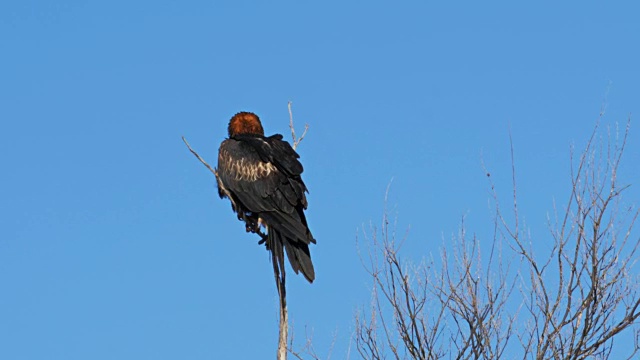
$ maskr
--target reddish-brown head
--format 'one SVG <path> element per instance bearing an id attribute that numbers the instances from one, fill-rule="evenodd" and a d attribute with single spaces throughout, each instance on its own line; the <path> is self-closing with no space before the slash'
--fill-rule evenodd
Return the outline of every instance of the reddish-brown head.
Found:
<path id="1" fill-rule="evenodd" d="M 256 114 L 249 112 L 239 112 L 231 118 L 228 128 L 229 137 L 242 134 L 259 135 L 264 136 L 264 131 L 259 118 Z"/>

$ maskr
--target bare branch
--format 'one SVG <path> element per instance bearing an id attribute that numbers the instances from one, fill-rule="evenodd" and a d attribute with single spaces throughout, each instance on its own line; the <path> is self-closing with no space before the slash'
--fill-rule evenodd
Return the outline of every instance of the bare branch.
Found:
<path id="1" fill-rule="evenodd" d="M 218 178 L 218 176 L 217 171 L 212 168 L 197 152 L 192 149 L 190 145 L 187 141 L 183 135 L 182 139 L 185 144 L 193 155 L 195 155 L 200 162 L 204 165 Z"/>
<path id="2" fill-rule="evenodd" d="M 291 130 L 292 140 L 292 148 L 295 150 L 299 144 L 303 139 L 308 131 L 309 125 L 305 123 L 305 127 L 303 132 L 301 136 L 298 138 L 296 136 L 293 120 L 292 109 L 292 103 L 290 100 L 288 103 L 288 107 L 289 117 L 290 119 L 289 126 Z"/>
<path id="3" fill-rule="evenodd" d="M 405 239 L 397 239 L 395 229 L 390 229 L 386 209 L 381 229 L 371 226 L 370 235 L 363 231 L 369 250 L 368 259 L 360 258 L 372 281 L 372 299 L 369 321 L 360 311 L 355 318 L 355 345 L 364 359 L 394 358 L 399 359 L 439 359 L 446 356 L 456 359 L 500 359 L 507 354 L 513 359 L 519 346 L 522 359 L 569 359 L 573 360 L 608 359 L 613 356 L 614 339 L 627 330 L 633 331 L 634 343 L 620 347 L 630 353 L 629 360 L 640 351 L 640 291 L 639 274 L 630 272 L 636 263 L 640 240 L 631 233 L 640 215 L 640 209 L 622 208 L 621 196 L 628 186 L 618 184 L 617 176 L 629 129 L 628 123 L 623 135 L 605 144 L 599 142 L 597 125 L 580 156 L 571 155 L 570 197 L 560 217 L 554 201 L 555 224 L 547 217 L 551 238 L 549 251 L 534 255 L 530 231 L 523 220 L 518 202 L 514 145 L 510 130 L 511 175 L 512 187 L 510 212 L 507 217 L 500 206 L 498 193 L 489 171 L 483 166 L 488 179 L 495 212 L 492 243 L 468 236 L 463 217 L 458 235 L 441 247 L 440 269 L 435 271 L 433 261 L 416 266 L 400 258 L 400 246 Z M 501 254 L 503 240 L 512 252 L 507 258 Z M 489 262 L 483 264 L 482 251 L 487 246 Z M 517 283 L 521 291 L 514 292 Z M 515 337 L 520 344 L 511 341 Z"/>

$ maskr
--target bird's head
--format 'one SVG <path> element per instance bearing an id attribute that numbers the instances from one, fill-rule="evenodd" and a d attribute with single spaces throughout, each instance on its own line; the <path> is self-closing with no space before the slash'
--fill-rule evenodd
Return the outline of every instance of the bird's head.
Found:
<path id="1" fill-rule="evenodd" d="M 228 129 L 229 137 L 232 137 L 236 135 L 257 135 L 264 136 L 264 131 L 259 118 L 256 114 L 249 112 L 239 112 L 232 117 L 229 123 Z"/>

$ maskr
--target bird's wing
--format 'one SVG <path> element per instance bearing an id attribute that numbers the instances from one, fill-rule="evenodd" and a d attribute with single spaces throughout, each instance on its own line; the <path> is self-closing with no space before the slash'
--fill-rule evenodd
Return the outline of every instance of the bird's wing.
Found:
<path id="1" fill-rule="evenodd" d="M 283 269 L 284 249 L 295 272 L 301 271 L 310 283 L 315 279 L 315 271 L 311 259 L 308 245 L 315 241 L 308 228 L 304 212 L 307 206 L 305 193 L 306 188 L 300 176 L 303 170 L 296 153 L 289 144 L 282 140 L 281 134 L 266 138 L 257 136 L 235 136 L 224 141 L 219 148 L 218 179 L 219 191 L 230 198 L 239 218 L 245 220 L 249 229 L 262 219 L 268 227 L 267 248 L 274 252 L 279 269 Z"/>
<path id="2" fill-rule="evenodd" d="M 268 225 L 278 227 L 290 237 L 302 240 L 308 243 L 313 240 L 306 225 L 306 220 L 302 211 L 307 205 L 305 193 L 306 188 L 300 176 L 303 170 L 302 166 L 298 160 L 298 156 L 288 143 L 281 140 L 281 136 L 274 136 L 267 138 L 251 136 L 237 137 L 224 140 L 220 147 L 218 163 L 218 176 L 224 188 L 241 209 L 254 213 L 268 213 L 260 216 L 272 218 L 273 224 Z"/>

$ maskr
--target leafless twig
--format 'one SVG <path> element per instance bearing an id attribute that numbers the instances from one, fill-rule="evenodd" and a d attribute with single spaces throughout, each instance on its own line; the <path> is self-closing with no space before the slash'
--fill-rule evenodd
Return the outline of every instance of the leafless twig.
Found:
<path id="1" fill-rule="evenodd" d="M 192 149 L 190 145 L 187 141 L 183 135 L 182 139 L 185 144 L 193 155 L 204 165 L 218 178 L 218 176 L 217 171 L 210 166 L 196 151 Z"/>
<path id="2" fill-rule="evenodd" d="M 535 239 L 550 245 L 548 253 L 535 254 L 531 245 L 534 240 L 521 216 L 523 212 L 518 201 L 514 144 L 509 130 L 512 190 L 507 213 L 500 206 L 498 192 L 490 174 L 485 168 L 494 209 L 493 244 L 467 234 L 463 217 L 458 235 L 441 249 L 440 270 L 435 270 L 433 260 L 416 266 L 400 258 L 400 245 L 385 213 L 381 229 L 371 226 L 371 235 L 364 233 L 369 245 L 369 258 L 362 262 L 372 281 L 372 300 L 369 314 L 358 313 L 355 318 L 355 345 L 364 359 L 484 359 L 565 360 L 610 359 L 621 355 L 613 353 L 614 341 L 623 332 L 633 332 L 633 341 L 616 343 L 632 359 L 640 352 L 640 286 L 636 267 L 640 243 L 634 227 L 640 218 L 640 210 L 623 205 L 621 196 L 629 186 L 619 184 L 618 173 L 629 130 L 629 123 L 618 137 L 608 132 L 609 139 L 599 142 L 597 125 L 579 157 L 571 156 L 570 196 L 559 219 L 549 226 L 551 237 Z M 489 249 L 489 263 L 484 262 L 480 253 L 484 243 Z M 502 256 L 502 243 L 508 244 L 509 256 Z"/>
<path id="3" fill-rule="evenodd" d="M 303 139 L 308 131 L 309 125 L 305 123 L 305 127 L 304 130 L 302 134 L 299 138 L 296 138 L 295 130 L 293 121 L 292 108 L 292 103 L 290 100 L 288 103 L 288 109 L 290 121 L 289 126 L 291 130 L 292 140 L 292 146 L 294 150 L 296 149 L 299 144 Z"/>

